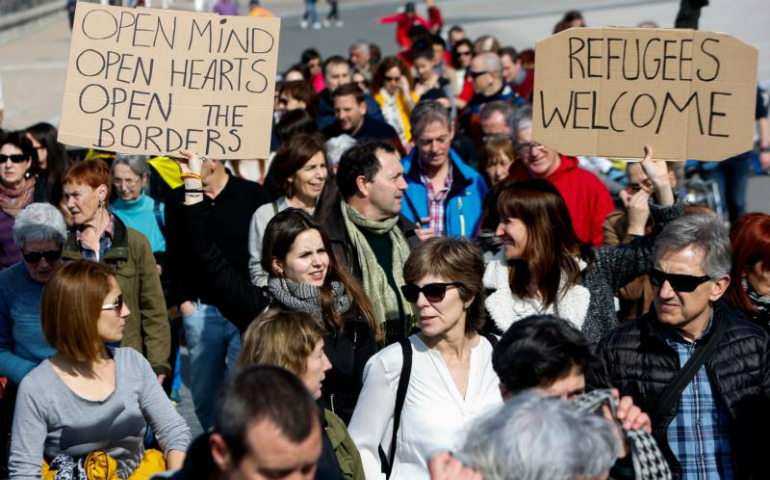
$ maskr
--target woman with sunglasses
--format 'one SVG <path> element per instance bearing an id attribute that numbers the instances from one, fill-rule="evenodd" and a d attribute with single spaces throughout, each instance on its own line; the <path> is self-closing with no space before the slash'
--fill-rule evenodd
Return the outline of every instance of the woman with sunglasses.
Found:
<path id="1" fill-rule="evenodd" d="M 467 74 L 470 67 L 473 56 L 473 43 L 468 39 L 465 38 L 458 41 L 454 46 L 452 50 L 452 57 L 456 78 L 455 84 L 459 86 L 460 90 L 460 94 L 455 101 L 458 109 L 464 108 L 473 96 L 474 92 L 472 79 Z"/>
<path id="2" fill-rule="evenodd" d="M 482 281 L 484 263 L 481 255 L 471 243 L 461 239 L 441 237 L 428 240 L 412 251 L 404 267 L 405 286 L 401 287 L 405 298 L 412 303 L 417 314 L 419 332 L 407 338 L 412 354 L 411 371 L 394 444 L 391 435 L 399 383 L 404 362 L 403 345 L 391 345 L 373 357 L 366 366 L 363 388 L 349 427 L 349 431 L 360 451 L 367 479 L 385 479 L 378 450 L 379 445 L 396 445 L 395 453 L 387 451 L 391 470 L 389 480 L 429 479 L 427 459 L 438 450 L 453 450 L 461 446 L 466 432 L 475 419 L 502 403 L 499 380 L 492 367 L 491 361 L 493 346 L 489 339 L 478 333 L 484 323 L 484 287 Z"/>
<path id="3" fill-rule="evenodd" d="M 22 260 L 21 252 L 14 243 L 12 231 L 16 215 L 29 204 L 35 202 L 47 202 L 49 193 L 49 188 L 47 179 L 35 176 L 38 160 L 37 153 L 24 131 L 10 131 L 0 136 L 0 192 L 0 271 Z"/>
<path id="4" fill-rule="evenodd" d="M 59 143 L 57 139 L 58 131 L 54 126 L 46 122 L 40 122 L 31 126 L 26 129 L 27 136 L 31 142 L 38 155 L 38 165 L 37 172 L 38 176 L 46 178 L 48 183 L 52 186 L 60 180 L 61 176 L 69 165 L 70 161 L 63 144 Z"/>
<path id="5" fill-rule="evenodd" d="M 267 224 L 262 242 L 261 267 L 268 275 L 267 286 L 263 288 L 252 285 L 231 268 L 207 234 L 205 221 L 209 207 L 201 201 L 199 173 L 203 163 L 202 158 L 184 149 L 185 160 L 180 162 L 186 189 L 185 200 L 191 246 L 197 252 L 199 264 L 211 281 L 212 297 L 218 302 L 215 306 L 242 331 L 269 306 L 312 314 L 322 322 L 327 333 L 324 339 L 324 350 L 333 365 L 324 385 L 324 399 L 328 407 L 347 422 L 352 414 L 362 383 L 363 370 L 367 361 L 377 350 L 377 340 L 380 335 L 371 304 L 358 280 L 337 261 L 329 239 L 322 227 L 304 210 L 292 208 L 277 213 Z"/>
<path id="6" fill-rule="evenodd" d="M 579 241 L 564 199 L 550 181 L 539 179 L 506 184 L 498 191 L 495 216 L 499 221 L 495 234 L 502 242 L 502 248 L 488 265 L 484 277 L 484 286 L 493 291 L 486 300 L 486 308 L 491 320 L 491 331 L 505 331 L 514 322 L 530 315 L 554 314 L 570 321 L 592 342 L 597 342 L 605 334 L 618 325 L 614 300 L 615 292 L 621 287 L 652 269 L 651 254 L 655 236 L 640 236 L 630 243 L 612 247 L 591 247 Z M 681 205 L 675 205 L 665 161 L 652 160 L 652 151 L 648 146 L 646 158 L 640 163 L 652 183 L 658 204 L 650 203 L 651 213 L 659 229 L 682 213 Z"/>
<path id="7" fill-rule="evenodd" d="M 83 468 L 95 473 L 117 472 L 117 477 L 126 479 L 135 474 L 147 479 L 157 472 L 181 468 L 190 439 L 189 428 L 165 395 L 149 363 L 134 349 L 105 346 L 121 342 L 130 310 L 124 302 L 120 288 L 111 268 L 96 262 L 81 260 L 67 263 L 49 279 L 43 290 L 41 306 L 42 329 L 48 342 L 58 352 L 31 371 L 20 384 L 14 419 L 9 467 L 10 478 L 22 480 L 46 478 L 49 470 L 60 472 L 73 468 L 78 479 L 77 469 Z M 144 437 L 149 423 L 163 451 L 145 450 Z M 82 460 L 86 467 L 77 466 Z"/>
<path id="8" fill-rule="evenodd" d="M 396 130 L 403 145 L 408 145 L 411 140 L 411 127 L 409 119 L 410 112 L 419 99 L 413 90 L 413 81 L 411 73 L 402 60 L 394 56 L 384 58 L 378 65 L 373 75 L 370 90 L 373 97 L 380 105 L 386 122 Z"/>
<path id="9" fill-rule="evenodd" d="M 22 251 L 23 262 L 14 265 L 0 273 L 0 376 L 9 378 L 13 384 L 18 385 L 27 373 L 41 362 L 55 353 L 43 336 L 40 321 L 40 302 L 44 284 L 61 265 L 62 248 L 66 239 L 67 229 L 63 217 L 56 207 L 46 203 L 33 203 L 22 210 L 16 218 L 13 230 L 14 244 Z"/>

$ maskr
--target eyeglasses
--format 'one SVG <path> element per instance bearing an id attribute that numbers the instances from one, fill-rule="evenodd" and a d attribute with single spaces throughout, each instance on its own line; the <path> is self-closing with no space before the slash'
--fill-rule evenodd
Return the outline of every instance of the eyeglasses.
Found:
<path id="1" fill-rule="evenodd" d="M 134 186 L 140 182 L 140 179 L 131 179 L 113 178 L 113 184 L 116 186 L 123 184 L 130 188 Z"/>
<path id="2" fill-rule="evenodd" d="M 106 304 L 102 306 L 102 311 L 109 310 L 114 310 L 117 314 L 121 311 L 124 304 L 123 294 L 120 294 L 116 299 L 114 303 L 112 304 Z"/>
<path id="3" fill-rule="evenodd" d="M 55 261 L 60 259 L 62 255 L 62 250 L 60 249 L 58 250 L 53 250 L 42 252 L 22 252 L 23 257 L 26 263 L 35 264 L 41 261 L 44 257 L 49 264 Z"/>
<path id="4" fill-rule="evenodd" d="M 484 71 L 478 72 L 469 71 L 468 74 L 474 80 L 481 76 L 485 75 L 485 74 L 489 73 L 488 71 Z"/>
<path id="5" fill-rule="evenodd" d="M 471 56 L 471 51 L 469 50 L 463 51 L 459 51 L 458 49 L 457 54 L 459 56 Z"/>
<path id="6" fill-rule="evenodd" d="M 653 268 L 649 275 L 651 284 L 656 287 L 660 287 L 666 282 L 668 282 L 672 289 L 679 292 L 692 292 L 702 284 L 711 279 L 711 277 L 707 275 L 701 276 L 694 276 L 678 274 L 670 274 Z"/>
<path id="7" fill-rule="evenodd" d="M 10 155 L 0 154 L 0 164 L 4 164 L 9 160 L 13 163 L 22 163 L 29 158 L 22 154 L 14 154 Z"/>
<path id="8" fill-rule="evenodd" d="M 425 285 L 422 288 L 410 283 L 401 287 L 402 294 L 407 301 L 411 303 L 416 303 L 421 292 L 430 303 L 437 303 L 443 300 L 446 294 L 447 289 L 451 287 L 456 287 L 462 285 L 462 284 L 454 282 L 452 283 L 433 283 Z"/>
<path id="9" fill-rule="evenodd" d="M 519 155 L 523 155 L 528 156 L 533 149 L 543 147 L 542 143 L 534 142 L 529 142 L 518 145 L 516 150 Z"/>
<path id="10" fill-rule="evenodd" d="M 387 82 L 396 82 L 400 81 L 401 76 L 388 76 L 386 75 L 382 78 Z"/>

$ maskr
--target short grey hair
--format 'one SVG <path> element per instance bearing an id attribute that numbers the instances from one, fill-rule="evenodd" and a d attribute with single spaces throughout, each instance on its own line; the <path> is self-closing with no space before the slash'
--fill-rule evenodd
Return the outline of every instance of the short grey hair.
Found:
<path id="1" fill-rule="evenodd" d="M 656 238 L 652 259 L 657 260 L 661 255 L 677 252 L 691 246 L 704 252 L 704 258 L 702 267 L 706 275 L 714 279 L 729 275 L 731 268 L 731 244 L 728 231 L 723 221 L 716 217 L 704 215 L 687 215 L 679 218 L 668 224 Z"/>
<path id="2" fill-rule="evenodd" d="M 433 123 L 438 122 L 443 123 L 450 131 L 452 127 L 449 110 L 439 102 L 435 100 L 426 100 L 419 103 L 412 111 L 410 115 L 410 122 L 412 129 L 413 135 L 415 139 L 419 137 L 427 126 Z"/>
<path id="3" fill-rule="evenodd" d="M 112 172 L 113 176 L 115 172 L 115 168 L 119 163 L 127 166 L 131 169 L 133 173 L 140 177 L 150 174 L 150 166 L 149 168 L 147 157 L 143 155 L 133 154 L 118 154 L 113 161 L 112 166 Z"/>
<path id="4" fill-rule="evenodd" d="M 328 162 L 332 165 L 338 165 L 344 153 L 356 144 L 356 140 L 348 134 L 343 134 L 336 137 L 334 137 L 326 141 L 325 146 L 326 154 Z"/>
<path id="5" fill-rule="evenodd" d="M 67 237 L 67 228 L 64 217 L 58 209 L 52 205 L 45 203 L 32 203 L 19 212 L 15 219 L 13 230 L 14 243 L 20 250 L 24 250 L 28 242 L 37 242 L 54 241 L 57 246 L 63 246 Z"/>
<path id="6" fill-rule="evenodd" d="M 497 53 L 491 52 L 484 52 L 479 54 L 472 60 L 477 60 L 481 62 L 485 70 L 491 73 L 495 73 L 498 78 L 502 78 L 502 63 L 500 57 Z"/>
<path id="7" fill-rule="evenodd" d="M 483 475 L 484 480 L 573 480 L 577 478 L 595 478 L 610 470 L 617 458 L 621 446 L 609 421 L 599 415 L 580 411 L 569 402 L 558 399 L 543 397 L 531 391 L 513 397 L 489 416 L 476 423 L 469 432 L 459 457 Z"/>
<path id="8" fill-rule="evenodd" d="M 517 108 L 511 119 L 511 133 L 514 143 L 518 145 L 518 132 L 528 128 L 532 128 L 533 123 L 532 116 L 532 109 L 530 105 L 526 105 L 521 107 Z"/>
<path id="9" fill-rule="evenodd" d="M 510 127 L 512 122 L 515 110 L 511 103 L 501 100 L 497 100 L 484 104 L 479 114 L 480 121 L 487 121 L 495 112 L 499 112 L 503 117 L 506 124 Z"/>
<path id="10" fill-rule="evenodd" d="M 363 50 L 367 54 L 371 55 L 371 48 L 370 43 L 364 40 L 356 40 L 356 41 L 352 43 L 349 49 L 349 51 L 356 50 Z"/>

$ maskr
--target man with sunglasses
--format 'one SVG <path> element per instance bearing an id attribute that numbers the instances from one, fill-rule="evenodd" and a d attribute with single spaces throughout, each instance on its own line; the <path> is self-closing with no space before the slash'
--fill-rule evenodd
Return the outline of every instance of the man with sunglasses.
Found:
<path id="1" fill-rule="evenodd" d="M 650 414 L 654 435 L 677 479 L 691 480 L 718 479 L 752 479 L 767 478 L 763 456 L 770 448 L 770 338 L 762 328 L 735 317 L 720 301 L 730 282 L 730 243 L 726 228 L 718 218 L 693 215 L 679 218 L 668 225 L 657 238 L 653 254 L 654 266 L 650 276 L 653 287 L 653 308 L 645 315 L 611 332 L 598 344 L 597 353 L 603 363 L 602 368 L 587 371 L 587 384 L 595 388 L 617 387 L 622 395 L 632 395 L 635 404 Z"/>

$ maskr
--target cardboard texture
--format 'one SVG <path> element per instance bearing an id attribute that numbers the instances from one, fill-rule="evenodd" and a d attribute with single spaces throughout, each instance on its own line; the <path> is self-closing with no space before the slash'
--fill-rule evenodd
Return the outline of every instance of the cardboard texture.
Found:
<path id="1" fill-rule="evenodd" d="M 267 158 L 269 154 L 280 26 L 279 18 L 238 17 L 145 8 L 131 9 L 80 2 L 76 11 L 62 110 L 59 139 L 62 143 L 115 152 L 178 156 L 179 149 L 186 148 L 212 158 L 225 159 Z"/>
<path id="2" fill-rule="evenodd" d="M 727 34 L 688 30 L 633 28 L 577 28 L 564 31 L 537 43 L 533 113 L 533 139 L 564 154 L 624 158 L 644 158 L 644 144 L 652 144 L 656 159 L 720 161 L 752 149 L 758 68 L 758 50 Z"/>

